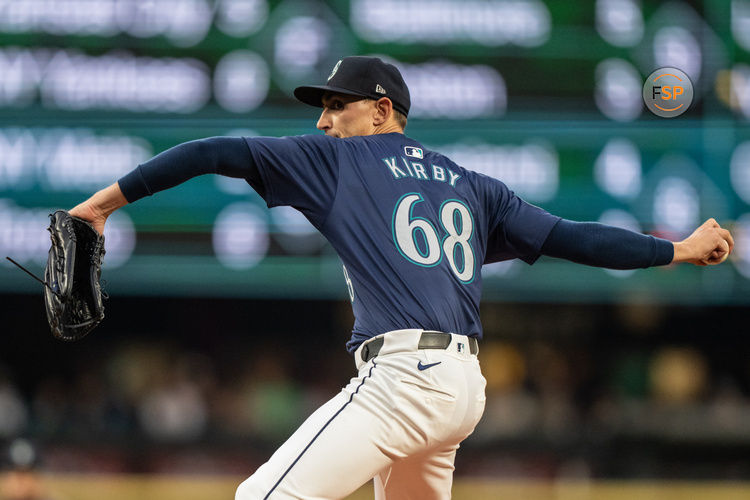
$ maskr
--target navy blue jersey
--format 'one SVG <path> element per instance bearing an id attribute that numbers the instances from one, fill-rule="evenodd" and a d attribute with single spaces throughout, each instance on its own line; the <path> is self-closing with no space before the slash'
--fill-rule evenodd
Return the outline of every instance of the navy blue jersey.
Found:
<path id="1" fill-rule="evenodd" d="M 368 338 L 391 330 L 417 328 L 457 333 L 481 338 L 482 332 L 479 316 L 482 264 L 517 258 L 531 264 L 538 258 L 541 246 L 559 218 L 520 199 L 499 180 L 464 169 L 439 153 L 427 150 L 415 141 L 399 133 L 342 138 L 319 135 L 273 138 L 245 138 L 262 177 L 268 206 L 290 205 L 300 210 L 327 239 L 343 261 L 355 319 L 352 338 L 346 347 L 351 351 Z"/>

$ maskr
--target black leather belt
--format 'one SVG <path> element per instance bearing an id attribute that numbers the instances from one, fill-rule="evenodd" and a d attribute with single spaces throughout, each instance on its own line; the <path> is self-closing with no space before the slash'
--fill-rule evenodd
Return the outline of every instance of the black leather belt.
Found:
<path id="1" fill-rule="evenodd" d="M 450 344 L 452 338 L 450 334 L 438 331 L 423 331 L 418 344 L 418 349 L 446 349 Z M 384 337 L 379 337 L 366 343 L 361 350 L 361 359 L 366 362 L 378 355 L 384 343 Z M 470 354 L 478 354 L 478 342 L 476 338 L 472 337 L 466 337 L 469 347 Z"/>

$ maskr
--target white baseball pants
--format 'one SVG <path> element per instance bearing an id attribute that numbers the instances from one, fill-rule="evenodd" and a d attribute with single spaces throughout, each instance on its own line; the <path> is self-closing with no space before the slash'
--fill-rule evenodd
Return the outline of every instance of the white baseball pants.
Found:
<path id="1" fill-rule="evenodd" d="M 354 355 L 359 373 L 341 392 L 313 413 L 285 443 L 237 489 L 235 500 L 288 499 L 323 500 L 344 498 L 374 477 L 376 500 L 425 500 L 450 498 L 455 454 L 461 442 L 473 431 L 483 412 L 485 403 L 485 384 L 476 355 L 470 354 L 466 336 L 454 335 L 447 349 L 417 349 L 422 330 L 411 329 L 386 332 L 383 346 L 377 356 L 366 363 L 362 362 L 359 349 Z"/>

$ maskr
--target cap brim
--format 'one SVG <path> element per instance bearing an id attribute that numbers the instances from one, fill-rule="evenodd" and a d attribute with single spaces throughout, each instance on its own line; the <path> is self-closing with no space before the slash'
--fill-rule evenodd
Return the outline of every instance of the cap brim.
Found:
<path id="1" fill-rule="evenodd" d="M 323 107 L 322 101 L 323 95 L 327 92 L 331 92 L 356 96 L 367 97 L 366 94 L 338 87 L 324 85 L 322 86 L 303 86 L 297 87 L 294 91 L 294 96 L 300 101 L 306 104 L 317 107 Z"/>

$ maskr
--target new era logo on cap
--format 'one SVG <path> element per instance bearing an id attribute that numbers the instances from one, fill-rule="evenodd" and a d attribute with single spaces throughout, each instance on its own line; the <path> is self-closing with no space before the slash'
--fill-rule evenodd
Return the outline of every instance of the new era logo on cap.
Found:
<path id="1" fill-rule="evenodd" d="M 386 94 L 386 92 L 384 88 L 379 84 L 377 84 L 375 90 L 378 93 L 382 94 Z"/>

